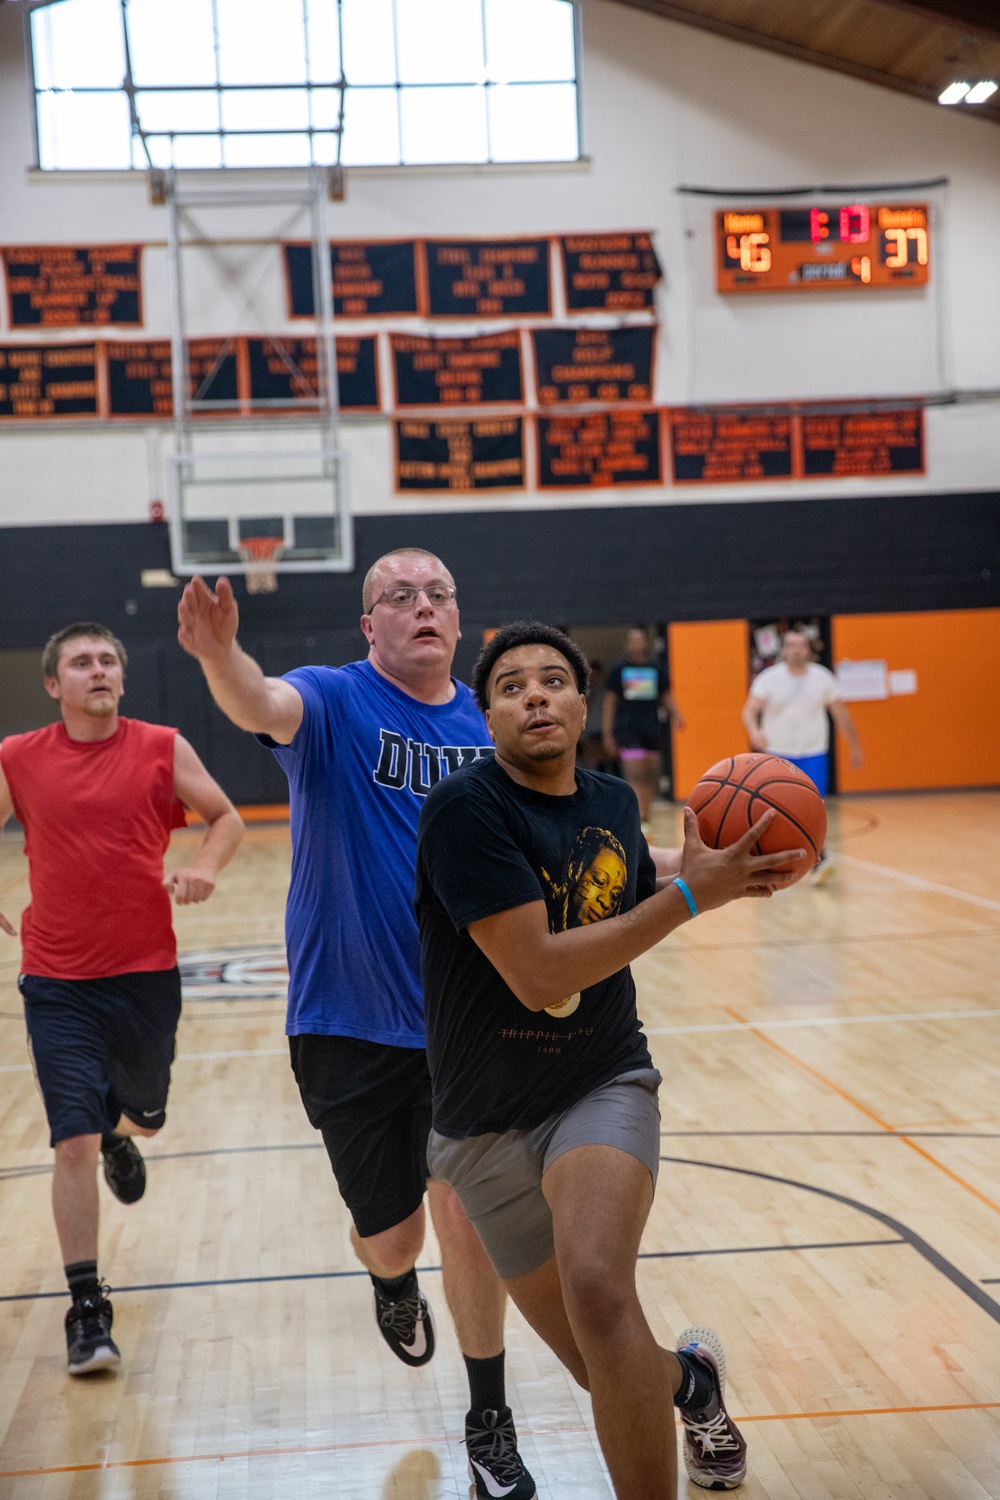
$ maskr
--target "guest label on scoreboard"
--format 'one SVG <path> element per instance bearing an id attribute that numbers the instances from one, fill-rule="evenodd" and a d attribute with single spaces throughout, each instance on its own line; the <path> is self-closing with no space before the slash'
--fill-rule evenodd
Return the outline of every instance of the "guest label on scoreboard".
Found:
<path id="1" fill-rule="evenodd" d="M 523 315 L 548 316 L 552 313 L 549 265 L 549 239 L 543 238 L 505 241 L 451 241 L 427 240 L 425 244 L 429 315 L 433 317 L 509 317 Z"/>
<path id="2" fill-rule="evenodd" d="M 604 488 L 640 484 L 658 484 L 661 480 L 659 414 L 655 411 L 617 411 L 538 418 L 539 488 Z"/>
<path id="3" fill-rule="evenodd" d="M 97 325 L 141 325 L 140 246 L 109 245 L 86 247 L 53 245 L 2 247 L 6 275 L 10 324 L 14 327 L 63 327 Z"/>
<path id="4" fill-rule="evenodd" d="M 520 334 L 516 330 L 473 338 L 434 338 L 392 334 L 391 340 L 397 403 L 398 407 L 469 404 L 520 403 L 523 399 Z"/>
<path id="5" fill-rule="evenodd" d="M 793 469 L 793 415 L 760 414 L 750 411 L 702 410 L 673 410 L 670 415 L 673 474 L 675 483 L 725 483 L 791 477 Z"/>
<path id="6" fill-rule="evenodd" d="M 607 233 L 563 236 L 559 241 L 563 263 L 567 306 L 570 311 L 595 310 L 622 312 L 654 308 L 654 287 L 663 276 L 650 233 Z"/>
<path id="7" fill-rule="evenodd" d="M 724 293 L 845 289 L 863 290 L 927 285 L 932 241 L 927 204 L 869 204 L 861 202 L 839 204 L 827 202 L 822 205 L 720 211 L 716 216 L 717 289 Z"/>
<path id="8" fill-rule="evenodd" d="M 396 486 L 398 491 L 473 491 L 493 489 L 519 489 L 524 487 L 523 421 L 520 417 L 497 417 L 478 420 L 449 419 L 438 421 L 405 419 L 395 422 L 396 454 Z"/>
<path id="9" fill-rule="evenodd" d="M 317 404 L 318 370 L 315 338 L 287 338 L 274 336 L 270 338 L 251 338 L 247 340 L 250 399 L 267 409 L 270 403 L 276 409 Z M 342 409 L 378 411 L 379 403 L 375 336 L 362 337 L 337 334 L 335 346 L 339 403 Z"/>
<path id="10" fill-rule="evenodd" d="M 591 401 L 648 403 L 652 398 L 655 327 L 647 325 L 609 329 L 541 329 L 532 331 L 538 397 L 541 404 L 574 403 Z"/>
<path id="11" fill-rule="evenodd" d="M 923 410 L 914 407 L 895 411 L 870 410 L 829 415 L 805 413 L 801 417 L 804 472 L 806 476 L 886 475 L 896 473 L 919 473 L 924 471 L 923 438 Z"/>
<path id="12" fill-rule="evenodd" d="M 418 311 L 416 244 L 412 241 L 338 241 L 331 244 L 331 266 L 334 316 L 351 318 L 393 315 L 415 315 Z M 311 244 L 292 242 L 283 245 L 291 317 L 315 317 Z"/>
<path id="13" fill-rule="evenodd" d="M 99 383 L 96 345 L 88 344 L 46 346 L 11 345 L 0 347 L 0 418 L 27 419 L 59 417 L 95 417 L 99 415 Z"/>

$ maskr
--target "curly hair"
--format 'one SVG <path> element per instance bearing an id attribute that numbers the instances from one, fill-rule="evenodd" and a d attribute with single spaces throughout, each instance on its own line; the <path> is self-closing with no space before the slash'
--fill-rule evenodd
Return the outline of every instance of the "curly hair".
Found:
<path id="1" fill-rule="evenodd" d="M 482 649 L 473 669 L 472 686 L 479 707 L 485 712 L 489 707 L 489 680 L 493 669 L 500 657 L 510 650 L 523 646 L 541 645 L 553 648 L 566 660 L 573 672 L 579 692 L 586 695 L 591 671 L 587 659 L 576 643 L 561 629 L 543 622 L 519 620 L 507 624 L 500 628 Z"/>

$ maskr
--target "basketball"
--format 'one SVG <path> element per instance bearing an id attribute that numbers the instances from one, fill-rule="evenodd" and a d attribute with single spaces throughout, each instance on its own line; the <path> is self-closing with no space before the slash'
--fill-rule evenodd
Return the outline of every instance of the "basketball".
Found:
<path id="1" fill-rule="evenodd" d="M 805 856 L 782 869 L 792 870 L 798 880 L 817 864 L 825 842 L 827 823 L 824 803 L 814 783 L 797 767 L 778 756 L 762 753 L 744 753 L 721 760 L 703 775 L 688 800 L 698 819 L 699 831 L 705 843 L 716 850 L 733 844 L 770 808 L 777 814 L 754 850 L 759 853 L 777 852 L 787 848 L 806 847 Z"/>

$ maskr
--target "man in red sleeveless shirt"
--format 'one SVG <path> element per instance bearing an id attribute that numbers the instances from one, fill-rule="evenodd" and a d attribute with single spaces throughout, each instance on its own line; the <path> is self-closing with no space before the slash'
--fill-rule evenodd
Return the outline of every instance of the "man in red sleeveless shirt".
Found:
<path id="1" fill-rule="evenodd" d="M 121 1357 L 111 1336 L 112 1308 L 97 1273 L 99 1204 L 95 1166 L 103 1153 L 105 1180 L 121 1202 L 135 1202 L 145 1189 L 145 1166 L 132 1136 L 154 1136 L 163 1125 L 181 996 L 170 897 L 182 905 L 207 899 L 243 836 L 243 823 L 227 797 L 177 730 L 119 716 L 126 661 L 124 647 L 104 625 L 82 621 L 57 632 L 44 649 L 42 664 L 46 690 L 60 705 L 62 720 L 35 732 L 8 737 L 0 743 L 0 829 L 13 812 L 24 827 L 31 900 L 22 918 L 22 990 L 32 1059 L 47 1112 L 54 1150 L 53 1211 L 72 1301 L 66 1320 L 69 1372 L 79 1374 L 116 1365 Z M 184 826 L 184 803 L 209 825 L 192 863 L 164 875 L 163 858 L 172 828 Z M 0 926 L 13 937 L 16 929 L 0 914 Z"/>

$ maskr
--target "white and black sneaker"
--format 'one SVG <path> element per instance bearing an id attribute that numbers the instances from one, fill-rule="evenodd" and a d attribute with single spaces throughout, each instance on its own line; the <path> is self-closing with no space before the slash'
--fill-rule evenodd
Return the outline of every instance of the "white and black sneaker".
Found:
<path id="1" fill-rule="evenodd" d="M 405 1364 L 412 1367 L 419 1367 L 429 1362 L 435 1351 L 435 1333 L 433 1315 L 414 1275 L 401 1296 L 395 1301 L 386 1298 L 378 1287 L 374 1287 L 373 1296 L 374 1312 L 380 1332 L 394 1354 Z"/>
<path id="2" fill-rule="evenodd" d="M 111 1337 L 113 1307 L 104 1294 L 110 1289 L 106 1286 L 100 1286 L 98 1293 L 74 1302 L 66 1315 L 65 1323 L 67 1342 L 67 1366 L 69 1374 L 80 1375 L 112 1368 L 120 1364 L 120 1351 Z"/>
<path id="3" fill-rule="evenodd" d="M 708 1404 L 700 1411 L 681 1407 L 679 1413 L 684 1431 L 684 1459 L 688 1478 L 703 1488 L 718 1491 L 737 1488 L 745 1481 L 747 1469 L 747 1444 L 725 1409 L 726 1359 L 720 1339 L 713 1330 L 703 1327 L 691 1327 L 677 1338 L 676 1349 L 696 1361 L 710 1376 L 712 1391 Z"/>
<path id="4" fill-rule="evenodd" d="M 536 1500 L 536 1485 L 518 1454 L 516 1433 L 510 1408 L 505 1407 L 498 1411 L 488 1410 L 481 1414 L 471 1413 L 466 1418 L 466 1439 L 470 1479 L 473 1483 L 476 1500 Z"/>

